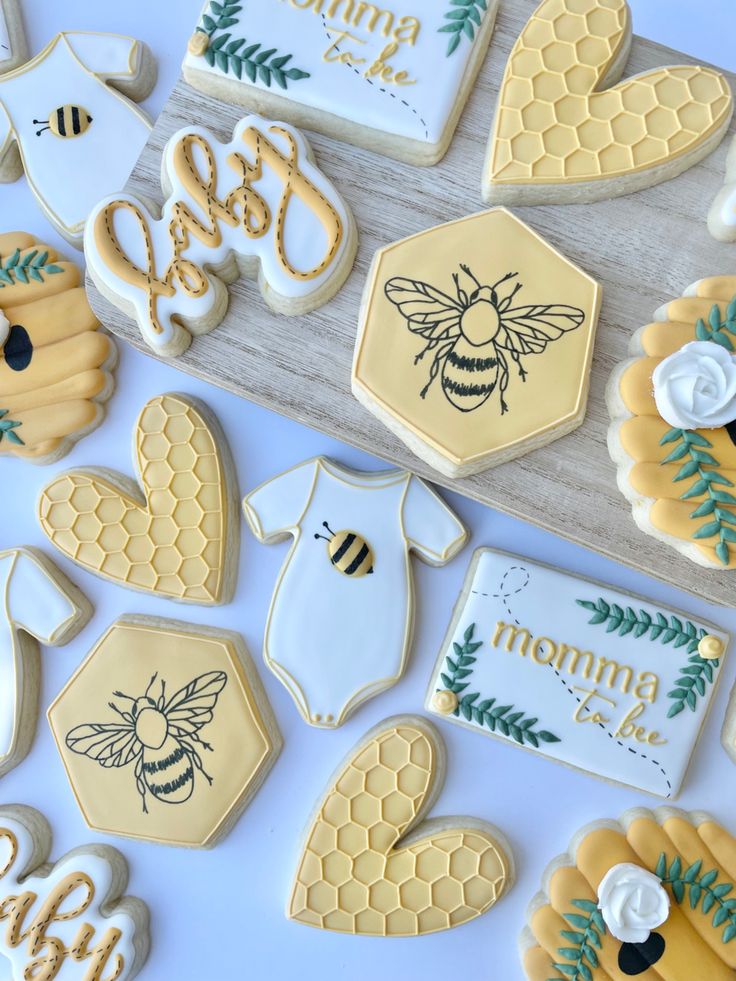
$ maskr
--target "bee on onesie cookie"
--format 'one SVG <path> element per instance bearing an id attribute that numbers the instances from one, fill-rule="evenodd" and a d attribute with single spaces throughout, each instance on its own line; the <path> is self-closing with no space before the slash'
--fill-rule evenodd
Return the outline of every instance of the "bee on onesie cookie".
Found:
<path id="1" fill-rule="evenodd" d="M 362 536 L 355 532 L 347 530 L 335 533 L 330 527 L 326 520 L 322 526 L 327 530 L 329 537 L 315 533 L 314 538 L 328 542 L 327 549 L 330 562 L 339 573 L 348 577 L 360 578 L 374 573 L 374 558 L 372 549 Z"/>
<path id="2" fill-rule="evenodd" d="M 73 138 L 84 134 L 89 128 L 94 118 L 82 107 L 74 105 L 63 105 L 53 111 L 47 120 L 34 119 L 33 124 L 43 127 L 37 131 L 36 136 L 40 136 L 46 132 L 50 132 L 54 136 L 61 139 Z"/>

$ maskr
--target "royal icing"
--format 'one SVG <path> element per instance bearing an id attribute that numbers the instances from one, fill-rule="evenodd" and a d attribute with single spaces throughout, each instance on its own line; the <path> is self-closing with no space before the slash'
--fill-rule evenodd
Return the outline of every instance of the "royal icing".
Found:
<path id="1" fill-rule="evenodd" d="M 356 246 L 351 215 L 334 187 L 314 164 L 304 136 L 291 127 L 249 115 L 236 126 L 231 143 L 223 144 L 204 128 L 192 127 L 177 132 L 166 145 L 163 162 L 164 186 L 170 192 L 160 218 L 154 218 L 144 204 L 129 195 L 115 195 L 100 202 L 90 217 L 85 238 L 85 256 L 99 288 L 111 292 L 115 303 L 134 316 L 145 340 L 156 352 L 169 355 L 181 353 L 191 342 L 191 335 L 211 330 L 223 317 L 228 303 L 223 282 L 237 278 L 237 270 L 258 277 L 264 299 L 277 309 L 286 310 L 294 302 L 303 313 L 324 301 L 326 288 L 334 294 L 349 273 Z"/>
<path id="2" fill-rule="evenodd" d="M 619 821 L 601 820 L 578 831 L 567 853 L 554 860 L 543 875 L 544 888 L 529 905 L 528 924 L 521 936 L 522 959 L 528 981 L 569 978 L 578 981 L 586 979 L 644 977 L 651 980 L 690 981 L 698 977 L 712 981 L 730 981 L 736 968 L 736 913 L 731 898 L 736 880 L 736 839 L 704 813 L 690 814 L 668 807 L 651 811 L 640 808 L 625 813 Z"/>
<path id="3" fill-rule="evenodd" d="M 353 392 L 430 465 L 451 476 L 473 473 L 512 458 L 570 431 L 582 422 L 587 401 L 588 377 L 601 298 L 599 285 L 507 210 L 499 208 L 442 225 L 384 248 L 376 255 L 365 291 L 362 317 L 353 366 Z"/>
<path id="4" fill-rule="evenodd" d="M 593 200 L 647 187 L 683 171 L 713 150 L 727 129 L 733 110 L 733 98 L 727 81 L 719 72 L 700 66 L 664 67 L 645 72 L 612 87 L 624 70 L 631 37 L 631 16 L 627 0 L 543 0 L 531 17 L 511 51 L 501 87 L 483 180 L 486 200 L 559 200 L 567 185 L 587 185 L 583 191 L 575 187 L 569 192 Z"/>
<path id="5" fill-rule="evenodd" d="M 308 829 L 287 909 L 290 918 L 315 928 L 365 936 L 418 936 L 452 928 L 482 915 L 504 895 L 513 882 L 513 859 L 497 829 L 476 819 L 451 817 L 420 823 L 439 793 L 444 777 L 444 746 L 437 731 L 423 719 L 405 716 L 392 718 L 377 726 L 356 746 L 333 777 Z"/>
<path id="6" fill-rule="evenodd" d="M 696 624 L 681 614 L 618 591 L 503 552 L 480 548 L 475 554 L 428 688 L 427 708 L 446 719 L 532 750 L 542 755 L 611 780 L 669 799 L 678 794 L 713 696 L 729 637 L 714 627 Z M 703 658 L 698 648 L 704 637 L 721 641 L 721 658 Z"/>
<path id="7" fill-rule="evenodd" d="M 49 721 L 75 797 L 89 826 L 94 830 L 191 847 L 210 847 L 228 831 L 262 782 L 279 753 L 281 741 L 270 709 L 242 640 L 239 635 L 167 621 L 127 617 L 112 624 L 48 710 Z M 234 732 L 238 742 L 238 753 L 231 752 Z"/>
<path id="8" fill-rule="evenodd" d="M 268 544 L 292 537 L 293 541 L 275 589 L 265 633 L 264 660 L 290 692 L 306 722 L 325 728 L 339 727 L 361 703 L 395 684 L 403 673 L 409 653 L 414 608 L 410 552 L 432 565 L 444 565 L 465 543 L 467 533 L 455 515 L 426 484 L 402 470 L 359 474 L 322 457 L 307 461 L 260 486 L 244 499 L 245 515 L 254 534 Z M 350 657 L 344 656 L 349 635 Z"/>
<path id="9" fill-rule="evenodd" d="M 182 395 L 166 394 L 150 400 L 142 410 L 134 429 L 134 464 L 142 490 L 122 476 L 95 470 L 75 470 L 58 476 L 43 489 L 37 506 L 40 525 L 54 546 L 85 569 L 124 586 L 180 601 L 208 605 L 226 602 L 232 592 L 231 569 L 235 561 L 237 545 L 234 505 L 229 494 L 229 464 L 227 446 L 216 422 L 203 407 Z"/>
<path id="10" fill-rule="evenodd" d="M 56 567 L 34 550 L 22 548 L 0 551 L 0 590 L 3 613 L 2 638 L 0 642 L 0 775 L 15 767 L 29 750 L 34 735 L 39 677 L 37 644 L 55 647 L 68 643 L 86 624 L 90 612 L 77 592 Z"/>
<path id="11" fill-rule="evenodd" d="M 94 205 L 105 195 L 124 186 L 148 138 L 151 125 L 142 111 L 112 87 L 117 83 L 130 83 L 138 79 L 142 62 L 142 47 L 134 39 L 111 34 L 64 32 L 56 35 L 45 49 L 21 67 L 0 77 L 0 103 L 4 110 L 0 131 L 0 161 L 17 145 L 20 149 L 26 177 L 46 216 L 62 235 L 81 248 L 84 224 Z"/>
<path id="12" fill-rule="evenodd" d="M 28 56 L 26 39 L 23 27 L 22 13 L 19 0 L 0 0 L 0 73 L 7 72 L 26 61 Z"/>
<path id="13" fill-rule="evenodd" d="M 87 301 L 78 267 L 59 256 L 54 250 L 24 233 L 0 234 L 0 455 L 12 455 L 43 463 L 55 461 L 104 419 L 103 405 L 112 391 L 116 348 L 110 337 L 103 332 Z"/>
<path id="14" fill-rule="evenodd" d="M 730 384 L 736 350 L 736 277 L 715 277 L 694 285 L 681 297 L 656 312 L 655 321 L 642 329 L 632 338 L 631 351 L 635 357 L 617 366 L 608 384 L 607 399 L 612 422 L 609 434 L 609 450 L 618 467 L 619 485 L 633 505 L 633 517 L 642 530 L 663 540 L 699 564 L 722 569 L 735 567 L 736 517 L 736 456 Z M 669 364 L 679 365 L 677 387 L 655 385 Z M 705 361 L 688 356 L 689 351 L 705 352 L 712 348 L 705 377 L 700 377 Z M 677 396 L 677 405 L 667 404 L 667 395 Z M 731 420 L 718 428 L 712 428 L 727 418 Z"/>
<path id="15" fill-rule="evenodd" d="M 727 158 L 725 181 L 723 188 L 719 191 L 711 207 L 708 217 L 708 226 L 713 236 L 720 240 L 728 242 L 736 241 L 736 138 L 731 144 Z"/>
<path id="16" fill-rule="evenodd" d="M 289 121 L 376 149 L 376 139 L 389 138 L 377 148 L 424 165 L 437 162 L 444 154 L 491 36 L 498 0 L 424 0 L 398 8 L 395 0 L 378 4 L 340 0 L 231 0 L 225 3 L 207 3 L 183 63 L 184 77 L 195 87 L 215 93 L 224 92 L 233 102 L 278 113 Z"/>
<path id="17" fill-rule="evenodd" d="M 148 910 L 140 900 L 130 897 L 118 900 L 127 878 L 127 866 L 121 854 L 106 846 L 90 846 L 74 849 L 52 866 L 46 865 L 50 842 L 50 829 L 40 814 L 28 806 L 0 807 L 0 907 L 6 927 L 0 937 L 0 956 L 5 969 L 2 976 L 10 981 L 29 979 L 71 981 L 129 981 L 139 972 L 148 952 Z"/>

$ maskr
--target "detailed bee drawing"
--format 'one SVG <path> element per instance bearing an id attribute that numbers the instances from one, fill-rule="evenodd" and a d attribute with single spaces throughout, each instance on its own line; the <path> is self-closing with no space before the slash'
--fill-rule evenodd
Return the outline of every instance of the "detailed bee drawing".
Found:
<path id="1" fill-rule="evenodd" d="M 112 696 L 132 703 L 129 709 L 121 709 L 111 701 L 108 706 L 121 717 L 122 722 L 84 724 L 74 728 L 66 736 L 66 745 L 72 751 L 96 761 L 104 768 L 124 767 L 134 761 L 136 788 L 141 797 L 144 814 L 148 813 L 146 791 L 163 803 L 178 804 L 188 801 L 194 790 L 195 767 L 211 785 L 212 779 L 203 767 L 200 750 L 212 751 L 212 746 L 200 738 L 199 731 L 212 721 L 217 699 L 228 681 L 225 672 L 214 671 L 199 676 L 180 689 L 166 701 L 166 681 L 160 680 L 160 694 L 157 698 L 150 694 L 158 676 L 154 674 L 142 696 L 134 697 L 115 690 Z"/>
<path id="2" fill-rule="evenodd" d="M 81 135 L 87 131 L 93 121 L 93 117 L 83 108 L 75 105 L 63 105 L 52 112 L 47 120 L 40 120 L 34 119 L 33 123 L 42 127 L 35 135 L 39 136 L 48 131 L 58 138 L 64 139 L 73 138 Z"/>
<path id="3" fill-rule="evenodd" d="M 433 357 L 428 380 L 420 394 L 423 400 L 440 371 L 442 388 L 448 401 L 462 412 L 470 412 L 482 406 L 498 387 L 502 415 L 509 411 L 505 395 L 510 379 L 509 359 L 516 365 L 520 378 L 525 381 L 527 372 L 522 363 L 522 357 L 543 353 L 548 344 L 580 326 L 586 317 L 583 310 L 563 304 L 535 304 L 513 307 L 512 303 L 524 284 L 514 281 L 519 273 L 508 273 L 493 285 L 482 285 L 467 265 L 460 264 L 460 269 L 470 282 L 468 290 L 461 283 L 459 273 L 453 274 L 456 298 L 422 281 L 399 277 L 389 280 L 385 287 L 386 296 L 398 308 L 410 331 L 427 342 L 414 361 L 416 366 L 430 351 Z"/>
<path id="4" fill-rule="evenodd" d="M 373 574 L 374 555 L 370 546 L 361 535 L 352 531 L 333 532 L 326 520 L 322 526 L 327 530 L 329 537 L 316 533 L 313 538 L 326 541 L 329 559 L 335 569 L 345 576 L 359 578 L 363 576 Z"/>

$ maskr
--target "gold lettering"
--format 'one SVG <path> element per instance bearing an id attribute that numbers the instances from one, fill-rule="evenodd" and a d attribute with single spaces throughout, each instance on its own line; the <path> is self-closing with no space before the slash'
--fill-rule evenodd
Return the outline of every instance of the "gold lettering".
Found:
<path id="1" fill-rule="evenodd" d="M 377 76 L 384 82 L 388 84 L 407 85 L 415 84 L 415 80 L 409 79 L 406 71 L 395 72 L 392 66 L 387 63 L 388 59 L 394 55 L 398 49 L 398 44 L 395 42 L 390 42 L 383 50 L 370 67 L 366 70 L 364 74 L 366 78 L 371 78 Z"/>
<path id="2" fill-rule="evenodd" d="M 615 708 L 617 703 L 614 701 L 600 694 L 597 689 L 591 690 L 575 686 L 574 690 L 582 693 L 584 696 L 574 714 L 573 718 L 576 723 L 585 723 L 604 724 L 610 721 L 609 717 L 605 716 L 600 712 L 591 708 L 590 703 L 595 699 L 602 701 Z M 582 717 L 585 710 L 589 713 L 586 717 Z"/>
<path id="3" fill-rule="evenodd" d="M 659 679 L 657 675 L 650 672 L 643 672 L 638 675 L 637 682 L 632 693 L 639 698 L 654 703 L 658 693 Z"/>
<path id="4" fill-rule="evenodd" d="M 661 738 L 659 732 L 655 731 L 648 732 L 645 727 L 633 724 L 645 711 L 645 706 L 643 702 L 639 702 L 629 710 L 613 735 L 622 739 L 631 738 L 638 742 L 653 746 L 659 746 L 667 743 L 667 739 Z"/>
<path id="5" fill-rule="evenodd" d="M 415 17 L 411 17 L 403 16 L 400 20 L 393 34 L 394 40 L 400 43 L 407 43 L 412 46 L 414 46 L 420 31 L 420 21 Z"/>
<path id="6" fill-rule="evenodd" d="M 546 637 L 539 637 L 534 639 L 532 644 L 531 655 L 533 660 L 537 663 L 542 665 L 549 664 L 555 657 L 557 653 L 555 642 Z M 544 644 L 548 645 L 548 651 L 544 653 L 541 649 Z"/>
<path id="7" fill-rule="evenodd" d="M 594 655 L 589 651 L 581 651 L 575 647 L 562 643 L 559 648 L 559 653 L 554 666 L 559 670 L 565 670 L 571 674 L 576 674 L 579 660 L 585 657 L 585 665 L 582 673 L 584 678 L 589 678 L 591 673 L 594 661 Z M 565 660 L 569 653 L 571 656 L 569 665 L 565 665 Z"/>
<path id="8" fill-rule="evenodd" d="M 394 20 L 394 15 L 388 10 L 379 8 L 375 5 L 371 3 L 366 3 L 359 0 L 352 23 L 354 27 L 360 27 L 364 14 L 368 14 L 367 30 L 371 31 L 375 31 L 378 25 L 378 20 L 383 19 L 383 23 L 382 32 L 385 37 L 389 37 L 393 28 Z"/>
<path id="9" fill-rule="evenodd" d="M 604 673 L 609 669 L 609 674 L 606 686 L 610 689 L 615 687 L 618 680 L 619 674 L 623 673 L 623 680 L 620 687 L 621 693 L 628 693 L 631 683 L 633 675 L 632 669 L 625 665 L 620 665 L 614 660 L 609 660 L 601 656 L 598 661 L 594 676 L 594 682 L 599 683 L 602 681 Z"/>
<path id="10" fill-rule="evenodd" d="M 354 0 L 331 0 L 326 12 L 326 17 L 332 17 L 336 16 L 338 9 L 342 6 L 346 8 L 342 13 L 343 20 L 346 24 L 349 23 L 353 14 Z"/>
<path id="11" fill-rule="evenodd" d="M 343 42 L 348 41 L 360 44 L 365 44 L 366 42 L 352 35 L 347 31 L 342 31 L 334 39 L 323 55 L 323 60 L 329 63 L 338 62 L 344 64 L 352 65 L 365 64 L 367 59 L 358 57 L 349 51 L 340 51 L 339 47 Z"/>
<path id="12" fill-rule="evenodd" d="M 496 630 L 492 641 L 492 645 L 497 648 L 505 632 L 509 632 L 505 644 L 505 649 L 511 653 L 517 638 L 521 637 L 520 653 L 522 657 L 526 655 L 531 638 L 529 631 L 524 628 L 520 628 L 514 625 L 499 621 L 496 626 Z"/>

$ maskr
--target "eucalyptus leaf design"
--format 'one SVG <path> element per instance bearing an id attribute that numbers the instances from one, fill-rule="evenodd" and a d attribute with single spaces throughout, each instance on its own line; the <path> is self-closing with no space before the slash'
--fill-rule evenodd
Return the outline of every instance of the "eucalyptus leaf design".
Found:
<path id="1" fill-rule="evenodd" d="M 4 260 L 0 260 L 0 289 L 17 284 L 28 285 L 34 282 L 44 283 L 45 276 L 63 273 L 63 268 L 54 262 L 49 262 L 49 251 L 41 252 L 37 249 L 31 250 L 23 256 L 20 249 L 16 249 L 12 255 Z"/>
<path id="2" fill-rule="evenodd" d="M 465 36 L 470 42 L 474 42 L 477 30 L 481 26 L 482 19 L 487 10 L 487 0 L 450 0 L 451 8 L 443 17 L 448 22 L 438 29 L 438 33 L 446 33 L 451 34 L 445 56 L 450 57 L 460 45 L 462 37 Z"/>
<path id="3" fill-rule="evenodd" d="M 24 442 L 15 430 L 23 424 L 19 421 L 14 421 L 6 418 L 8 414 L 9 410 L 0 410 L 0 442 L 6 439 L 11 443 L 17 445 L 25 445 Z"/>
<path id="4" fill-rule="evenodd" d="M 463 644 L 453 643 L 453 656 L 446 656 L 444 670 L 440 676 L 445 688 L 458 696 L 458 705 L 452 714 L 485 727 L 493 732 L 514 740 L 520 745 L 528 744 L 538 749 L 541 743 L 560 743 L 560 738 L 546 730 L 534 730 L 539 718 L 525 716 L 524 711 L 514 711 L 514 705 L 497 705 L 497 698 L 481 698 L 480 692 L 467 692 L 477 659 L 474 655 L 484 642 L 473 640 L 476 624 L 472 623 L 464 632 Z"/>
<path id="5" fill-rule="evenodd" d="M 724 944 L 730 943 L 736 936 L 736 897 L 729 897 L 734 887 L 729 882 L 718 883 L 719 871 L 714 869 L 702 874 L 703 862 L 700 858 L 683 871 L 683 863 L 678 855 L 669 863 L 664 851 L 659 858 L 655 873 L 662 881 L 663 885 L 669 885 L 677 903 L 682 904 L 687 896 L 692 910 L 700 909 L 705 916 L 713 911 L 712 924 L 714 928 L 724 927 L 721 939 Z"/>
<path id="6" fill-rule="evenodd" d="M 252 84 L 258 81 L 270 88 L 273 82 L 286 91 L 289 83 L 310 77 L 309 73 L 289 64 L 294 55 L 280 53 L 276 47 L 269 47 L 261 42 L 248 42 L 246 38 L 235 37 L 226 29 L 239 24 L 238 15 L 244 6 L 236 0 L 227 0 L 221 3 L 216 0 L 211 0 L 208 13 L 203 14 L 201 25 L 196 29 L 210 37 L 209 45 L 202 55 L 211 67 L 216 67 L 226 74 L 234 74 L 239 80 L 245 76 Z"/>
<path id="7" fill-rule="evenodd" d="M 605 935 L 607 929 L 601 913 L 594 901 L 573 899 L 572 904 L 581 913 L 573 912 L 568 913 L 563 916 L 573 928 L 572 930 L 561 930 L 560 935 L 569 945 L 556 949 L 561 961 L 553 963 L 555 968 L 568 981 L 593 981 L 592 971 L 599 967 L 599 960 L 597 952 L 601 947 L 601 935 Z M 563 981 L 560 977 L 548 981 Z"/>

